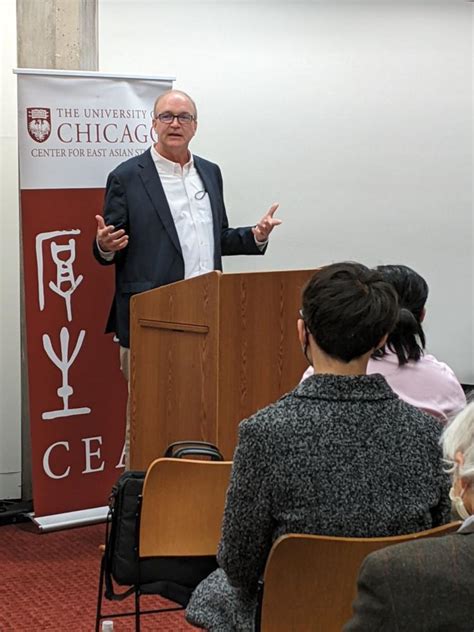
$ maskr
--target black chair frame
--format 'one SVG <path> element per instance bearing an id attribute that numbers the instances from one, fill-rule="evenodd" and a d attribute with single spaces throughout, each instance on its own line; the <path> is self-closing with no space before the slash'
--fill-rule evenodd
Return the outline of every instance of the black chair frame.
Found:
<path id="1" fill-rule="evenodd" d="M 141 558 L 138 555 L 138 571 L 137 582 L 127 590 L 117 596 L 115 600 L 121 601 L 133 593 L 135 600 L 135 609 L 125 612 L 104 614 L 102 610 L 103 600 L 105 596 L 104 586 L 105 582 L 105 564 L 107 551 L 105 551 L 102 556 L 100 568 L 98 598 L 97 604 L 95 632 L 100 632 L 100 622 L 105 619 L 111 619 L 128 616 L 135 616 L 135 628 L 136 632 L 140 632 L 140 619 L 141 615 L 162 613 L 183 610 L 184 606 L 178 606 L 146 610 L 140 610 L 140 598 L 142 594 L 153 594 L 160 595 L 157 593 L 147 592 L 146 588 L 147 584 L 142 585 L 140 581 Z M 135 546 L 135 550 L 139 553 L 139 542 L 142 495 L 139 498 L 137 514 L 137 524 Z M 106 542 L 108 542 L 108 536 L 109 520 L 107 520 L 106 535 Z"/>

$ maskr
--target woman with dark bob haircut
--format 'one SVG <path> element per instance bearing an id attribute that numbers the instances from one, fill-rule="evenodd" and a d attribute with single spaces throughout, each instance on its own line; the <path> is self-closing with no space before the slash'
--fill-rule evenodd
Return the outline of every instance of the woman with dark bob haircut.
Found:
<path id="1" fill-rule="evenodd" d="M 425 353 L 425 336 L 422 325 L 426 312 L 425 306 L 428 296 L 428 286 L 424 278 L 408 266 L 402 265 L 382 265 L 375 268 L 383 276 L 384 280 L 392 285 L 397 292 L 400 310 L 397 322 L 385 345 L 373 353 L 367 368 L 367 374 L 379 373 L 383 375 L 392 389 L 405 401 L 444 421 L 452 417 L 462 410 L 466 404 L 465 395 L 452 369 L 446 364 L 437 360 L 433 355 Z M 312 374 L 312 366 L 304 374 L 303 379 Z"/>
<path id="2" fill-rule="evenodd" d="M 273 542 L 284 533 L 304 533 L 354 537 L 386 536 L 419 531 L 447 522 L 450 510 L 448 480 L 443 472 L 439 442 L 441 426 L 437 420 L 400 399 L 380 374 L 366 375 L 370 355 L 384 344 L 396 325 L 399 312 L 397 294 L 381 273 L 354 262 L 343 262 L 323 267 L 315 273 L 303 291 L 300 317 L 296 324 L 303 353 L 314 368 L 314 374 L 278 400 L 240 423 L 238 443 L 234 456 L 231 479 L 227 494 L 218 559 L 220 567 L 196 587 L 187 609 L 188 622 L 212 632 L 253 632 L 258 584 Z"/>

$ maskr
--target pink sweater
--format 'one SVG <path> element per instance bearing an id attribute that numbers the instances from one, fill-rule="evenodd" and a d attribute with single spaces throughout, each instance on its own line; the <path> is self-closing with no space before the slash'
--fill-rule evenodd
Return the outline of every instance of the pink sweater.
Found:
<path id="1" fill-rule="evenodd" d="M 394 392 L 398 394 L 401 399 L 422 410 L 445 421 L 452 417 L 466 406 L 466 398 L 464 392 L 452 369 L 446 364 L 438 361 L 434 356 L 428 354 L 421 357 L 418 362 L 410 361 L 403 366 L 399 366 L 396 354 L 389 352 L 383 357 L 377 360 L 369 359 L 367 374 L 379 373 L 383 375 Z M 303 375 L 302 380 L 314 373 L 313 367 L 309 367 Z"/>

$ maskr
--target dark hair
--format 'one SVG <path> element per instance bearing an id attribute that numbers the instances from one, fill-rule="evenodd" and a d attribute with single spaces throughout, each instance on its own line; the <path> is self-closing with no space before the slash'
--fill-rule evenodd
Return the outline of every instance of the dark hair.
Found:
<path id="1" fill-rule="evenodd" d="M 423 354 L 425 346 L 425 337 L 421 323 L 424 308 L 428 295 L 428 286 L 424 278 L 412 269 L 403 265 L 381 265 L 375 269 L 382 274 L 384 279 L 394 287 L 399 297 L 400 312 L 398 322 L 388 338 L 386 346 L 397 355 L 399 365 L 404 365 L 410 360 L 418 361 Z M 383 356 L 386 352 L 385 348 L 374 352 L 374 359 Z"/>
<path id="2" fill-rule="evenodd" d="M 304 288 L 302 298 L 302 314 L 306 325 L 318 346 L 329 356 L 348 362 L 363 355 L 375 347 L 385 335 L 394 328 L 398 315 L 398 304 L 396 292 L 392 286 L 384 280 L 380 273 L 354 262 L 344 262 L 326 266 L 317 271 Z"/>

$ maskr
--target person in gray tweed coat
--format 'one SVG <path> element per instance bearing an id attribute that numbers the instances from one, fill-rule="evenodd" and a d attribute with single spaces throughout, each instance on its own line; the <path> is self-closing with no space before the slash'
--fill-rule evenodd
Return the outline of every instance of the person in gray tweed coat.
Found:
<path id="1" fill-rule="evenodd" d="M 186 612 L 188 622 L 213 632 L 253 632 L 258 584 L 273 542 L 283 533 L 303 533 L 358 537 L 387 536 L 424 530 L 447 522 L 449 518 L 448 480 L 442 469 L 439 441 L 441 426 L 437 420 L 400 400 L 380 374 L 365 375 L 370 354 L 384 343 L 398 316 L 397 297 L 392 287 L 384 281 L 379 273 L 357 263 L 341 263 L 324 267 L 315 273 L 303 292 L 302 317 L 298 322 L 298 332 L 304 353 L 316 373 L 278 401 L 241 422 L 225 510 L 218 559 L 220 568 L 199 584 L 192 596 Z"/>
<path id="2" fill-rule="evenodd" d="M 353 605 L 354 615 L 344 628 L 344 632 L 412 632 L 416 631 L 437 632 L 472 632 L 474 627 L 474 401 L 460 412 L 443 432 L 442 443 L 445 461 L 450 464 L 453 481 L 451 494 L 455 511 L 464 521 L 458 532 L 447 536 L 416 541 L 388 547 L 369 555 L 362 564 L 358 581 L 358 594 Z"/>

